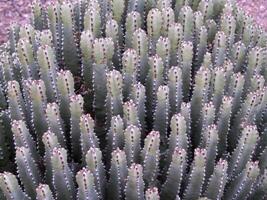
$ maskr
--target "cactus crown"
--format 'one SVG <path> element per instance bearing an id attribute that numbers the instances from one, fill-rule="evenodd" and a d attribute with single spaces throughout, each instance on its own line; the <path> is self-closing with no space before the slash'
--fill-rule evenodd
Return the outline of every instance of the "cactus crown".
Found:
<path id="1" fill-rule="evenodd" d="M 217 200 L 221 199 L 230 200 L 256 199 L 263 200 L 267 198 L 267 63 L 267 33 L 255 24 L 252 18 L 237 6 L 234 0 L 76 0 L 72 1 L 62 0 L 44 6 L 37 0 L 32 3 L 32 23 L 24 26 L 12 25 L 9 34 L 9 41 L 0 47 L 0 173 L 0 199 L 83 200 L 125 199 L 130 200 L 176 200 L 180 199 L 191 200 L 204 199 Z"/>

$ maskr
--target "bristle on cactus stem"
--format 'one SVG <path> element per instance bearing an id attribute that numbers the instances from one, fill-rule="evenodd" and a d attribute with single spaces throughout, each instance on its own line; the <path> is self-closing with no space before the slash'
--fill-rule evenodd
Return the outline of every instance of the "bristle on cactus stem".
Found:
<path id="1" fill-rule="evenodd" d="M 267 198 L 267 109 L 267 32 L 261 27 L 255 24 L 253 18 L 245 13 L 234 0 L 77 0 L 73 1 L 63 0 L 54 1 L 44 5 L 41 0 L 33 0 L 30 23 L 20 26 L 16 23 L 10 27 L 8 41 L 0 46 L 0 173 L 0 199 L 75 200 L 157 200 L 161 199 L 172 200 L 221 200 L 263 200 Z"/>

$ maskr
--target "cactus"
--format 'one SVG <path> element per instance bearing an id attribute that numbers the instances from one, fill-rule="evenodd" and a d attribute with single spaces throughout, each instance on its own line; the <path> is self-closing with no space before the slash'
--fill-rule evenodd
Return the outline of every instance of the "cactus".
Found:
<path id="1" fill-rule="evenodd" d="M 267 33 L 260 27 L 254 24 L 253 19 L 240 9 L 234 0 L 101 0 L 81 0 L 69 1 L 61 0 L 44 6 L 40 0 L 34 0 L 32 7 L 31 24 L 22 26 L 14 24 L 10 28 L 8 41 L 0 46 L 0 199 L 75 200 L 124 200 L 157 200 L 161 199 L 172 200 L 188 199 L 193 200 L 244 200 L 262 200 L 267 198 L 267 144 L 266 140 L 267 120 L 267 65 Z"/>

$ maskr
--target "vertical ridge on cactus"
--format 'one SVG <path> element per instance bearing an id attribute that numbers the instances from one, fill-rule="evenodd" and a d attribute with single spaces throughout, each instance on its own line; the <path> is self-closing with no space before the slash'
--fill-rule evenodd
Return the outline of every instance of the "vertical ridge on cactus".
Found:
<path id="1" fill-rule="evenodd" d="M 255 21 L 238 7 L 234 0 L 102 0 L 62 0 L 44 5 L 39 0 L 35 0 L 32 5 L 32 16 L 30 24 L 22 26 L 14 24 L 10 27 L 9 40 L 0 47 L 0 199 L 15 200 L 25 199 L 50 200 L 103 200 L 107 199 L 118 200 L 234 200 L 267 200 L 267 33 L 253 22 Z"/>

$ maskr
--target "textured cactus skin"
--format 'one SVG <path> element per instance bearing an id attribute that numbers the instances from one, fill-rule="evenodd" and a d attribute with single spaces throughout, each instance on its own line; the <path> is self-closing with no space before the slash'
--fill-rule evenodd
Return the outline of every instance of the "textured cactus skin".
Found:
<path id="1" fill-rule="evenodd" d="M 0 46 L 0 199 L 17 200 L 23 199 L 52 200 L 161 200 L 263 200 L 267 199 L 267 43 L 267 33 L 260 27 L 254 24 L 253 19 L 240 9 L 234 0 L 72 0 L 61 0 L 43 5 L 41 0 L 33 0 L 31 23 L 23 26 L 16 24 L 11 25 L 9 33 L 9 41 Z"/>

